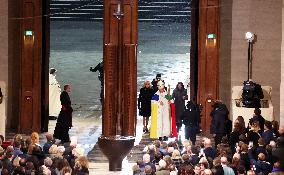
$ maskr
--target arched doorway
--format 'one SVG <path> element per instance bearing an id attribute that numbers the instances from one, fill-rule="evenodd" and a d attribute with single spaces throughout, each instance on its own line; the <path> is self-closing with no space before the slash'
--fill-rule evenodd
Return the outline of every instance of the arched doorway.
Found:
<path id="1" fill-rule="evenodd" d="M 22 16 L 27 19 L 21 20 L 21 46 L 21 56 L 20 75 L 21 79 L 20 84 L 20 118 L 19 123 L 21 127 L 19 129 L 20 132 L 30 132 L 31 130 L 40 131 L 41 127 L 45 129 L 47 123 L 48 95 L 48 84 L 47 82 L 48 68 L 49 46 L 47 43 L 49 40 L 48 20 L 34 17 L 48 14 L 48 4 L 43 4 L 47 1 L 27 0 L 21 1 Z M 202 126 L 205 130 L 209 130 L 209 124 L 210 118 L 209 113 L 211 109 L 210 104 L 210 100 L 218 99 L 218 63 L 219 33 L 219 0 L 193 0 L 192 3 L 194 20 L 192 19 L 193 32 L 191 54 L 191 97 L 197 97 L 197 100 L 205 107 L 202 120 Z M 137 27 L 135 27 L 137 20 L 135 14 L 137 15 L 137 0 L 124 0 L 123 2 L 118 0 L 112 0 L 104 6 L 105 11 L 109 10 L 111 12 L 116 10 L 118 5 L 121 4 L 123 9 L 129 10 L 126 14 L 131 13 L 129 18 L 125 17 L 123 21 L 124 25 L 129 27 L 122 35 L 123 38 L 116 38 L 121 35 L 115 35 L 110 31 L 118 31 L 119 26 L 110 15 L 106 15 L 104 21 L 110 24 L 105 26 L 105 39 L 110 41 L 116 42 L 122 39 L 128 42 L 124 46 L 129 57 L 128 63 L 130 69 L 126 69 L 124 77 L 127 78 L 128 73 L 137 71 L 135 62 L 136 56 L 136 46 L 137 42 L 130 42 L 130 40 L 136 41 Z M 126 111 L 131 115 L 135 115 L 136 105 L 136 97 L 125 101 Z M 113 52 L 112 42 L 109 41 L 110 45 L 105 45 L 105 58 L 112 56 Z M 130 77 L 127 88 L 136 89 L 134 85 L 137 78 Z M 111 65 L 107 70 L 114 70 Z M 130 96 L 125 93 L 125 100 Z M 117 27 L 114 30 L 113 26 Z"/>

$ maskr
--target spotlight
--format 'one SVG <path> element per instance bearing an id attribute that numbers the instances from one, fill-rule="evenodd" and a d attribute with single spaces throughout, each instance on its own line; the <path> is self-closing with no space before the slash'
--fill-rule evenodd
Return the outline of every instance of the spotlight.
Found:
<path id="1" fill-rule="evenodd" d="M 252 32 L 246 32 L 245 37 L 246 38 L 248 42 L 252 42 L 254 40 L 255 36 Z"/>

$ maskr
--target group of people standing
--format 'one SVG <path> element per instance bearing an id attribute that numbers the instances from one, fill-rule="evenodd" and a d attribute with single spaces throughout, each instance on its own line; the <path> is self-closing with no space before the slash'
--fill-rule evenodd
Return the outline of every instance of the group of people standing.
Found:
<path id="1" fill-rule="evenodd" d="M 150 115 L 151 117 L 150 138 L 157 138 L 166 140 L 170 136 L 177 137 L 177 133 L 181 130 L 182 124 L 185 124 L 186 128 L 186 139 L 189 139 L 189 137 L 194 141 L 194 137 L 190 137 L 191 135 L 188 133 L 195 133 L 199 130 L 199 118 L 200 110 L 198 106 L 190 100 L 186 109 L 185 102 L 188 99 L 187 92 L 182 82 L 179 82 L 171 95 L 170 86 L 165 87 L 165 82 L 161 78 L 161 74 L 157 74 L 156 78 L 150 83 L 150 81 L 145 81 L 143 86 L 140 91 L 138 102 L 139 115 L 143 116 L 143 132 L 149 132 L 148 126 L 149 120 Z"/>

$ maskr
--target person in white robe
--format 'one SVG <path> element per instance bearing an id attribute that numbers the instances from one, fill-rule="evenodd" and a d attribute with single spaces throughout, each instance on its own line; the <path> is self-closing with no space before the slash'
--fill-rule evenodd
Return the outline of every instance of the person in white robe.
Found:
<path id="1" fill-rule="evenodd" d="M 54 117 L 58 117 L 59 114 L 61 109 L 61 105 L 60 98 L 61 90 L 60 85 L 56 79 L 56 74 L 57 70 L 53 68 L 50 69 L 49 80 L 49 116 Z"/>
<path id="2" fill-rule="evenodd" d="M 169 98 L 170 98 L 167 91 L 166 91 L 164 86 L 164 82 L 160 81 L 159 81 L 157 85 L 158 85 L 158 90 L 154 95 L 151 102 L 151 119 L 150 138 L 158 139 L 156 138 L 163 139 L 161 138 L 167 139 L 171 134 L 171 122 L 170 111 Z"/>

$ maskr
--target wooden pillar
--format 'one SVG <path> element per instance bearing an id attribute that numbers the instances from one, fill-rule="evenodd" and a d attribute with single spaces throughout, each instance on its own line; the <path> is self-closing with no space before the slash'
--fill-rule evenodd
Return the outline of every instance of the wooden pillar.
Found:
<path id="1" fill-rule="evenodd" d="M 103 62 L 104 66 L 104 90 L 103 113 L 103 131 L 102 136 L 97 140 L 102 151 L 108 158 L 110 171 L 120 171 L 122 167 L 122 160 L 130 151 L 134 144 L 135 138 L 131 136 L 135 136 L 136 117 L 137 81 L 137 10 L 137 0 L 104 0 L 104 58 Z"/>
<path id="2" fill-rule="evenodd" d="M 34 131 L 40 132 L 41 120 L 41 88 L 42 52 L 41 47 L 42 49 L 42 0 L 21 0 L 21 6 L 20 34 L 19 32 L 20 37 L 20 89 L 19 94 L 20 98 L 19 123 L 19 132 L 24 133 L 30 133 Z"/>
<path id="3" fill-rule="evenodd" d="M 219 4 L 220 4 L 219 0 L 199 0 L 199 13 L 198 50 L 198 56 L 199 54 L 198 63 L 198 101 L 203 105 L 203 109 L 201 122 L 203 130 L 208 131 L 210 130 L 211 117 L 210 116 L 212 101 L 218 99 L 218 91 L 219 83 L 218 79 L 219 65 L 219 42 L 220 38 L 219 31 L 219 25 L 220 21 L 219 14 Z"/>
<path id="4" fill-rule="evenodd" d="M 103 115 L 103 136 L 110 136 L 121 135 L 126 136 L 134 136 L 135 134 L 136 105 L 137 83 L 137 27 L 137 0 L 105 0 L 104 3 L 104 78 L 104 92 Z"/>

